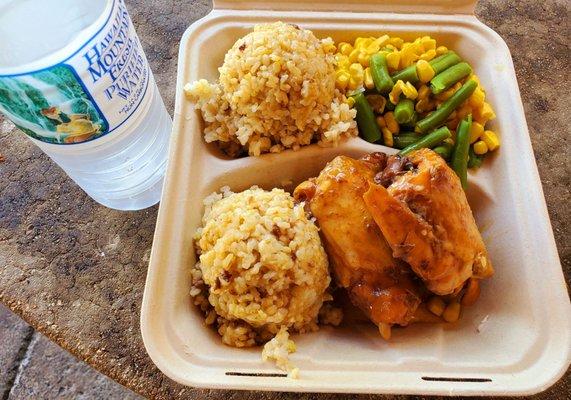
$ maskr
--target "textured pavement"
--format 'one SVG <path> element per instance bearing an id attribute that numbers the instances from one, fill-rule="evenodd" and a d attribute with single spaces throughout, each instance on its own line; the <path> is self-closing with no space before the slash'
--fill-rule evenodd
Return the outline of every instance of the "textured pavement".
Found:
<path id="1" fill-rule="evenodd" d="M 21 360 L 23 359 L 34 333 L 33 328 L 28 325 L 17 316 L 9 311 L 6 307 L 0 305 L 0 341 L 2 344 L 0 346 L 0 397 L 7 398 L 17 376 Z"/>
<path id="2" fill-rule="evenodd" d="M 0 398 L 14 400 L 37 399 L 75 399 L 79 400 L 116 399 L 133 400 L 142 398 L 119 384 L 80 361 L 36 331 L 5 307 L 0 305 L 0 389 Z"/>
<path id="3" fill-rule="evenodd" d="M 138 212 L 118 212 L 104 208 L 93 202 L 38 149 L 32 146 L 11 124 L 0 117 L 0 154 L 6 158 L 0 165 L 0 300 L 50 338 L 90 365 L 145 396 L 158 398 L 231 399 L 313 399 L 316 395 L 306 395 L 202 390 L 181 387 L 162 375 L 154 366 L 146 354 L 139 333 L 139 312 L 157 207 Z M 478 6 L 476 15 L 505 39 L 512 53 L 533 145 L 559 252 L 568 285 L 571 281 L 571 233 L 569 146 L 571 107 L 567 90 L 571 51 L 569 46 L 571 5 L 568 0 L 524 1 L 483 0 Z M 134 394 L 99 374 L 46 340 L 13 315 L 2 311 L 0 315 L 0 395 L 4 398 L 128 398 Z M 127 0 L 128 6 L 168 109 L 173 110 L 178 42 L 186 27 L 209 10 L 208 1 L 146 0 Z M 535 397 L 543 399 L 568 399 L 571 392 L 569 372 L 556 386 Z M 320 395 L 318 399 L 387 399 L 395 396 Z"/>

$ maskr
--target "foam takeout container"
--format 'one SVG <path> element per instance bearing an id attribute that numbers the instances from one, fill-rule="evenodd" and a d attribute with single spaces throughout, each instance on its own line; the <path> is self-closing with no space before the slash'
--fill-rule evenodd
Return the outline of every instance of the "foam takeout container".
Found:
<path id="1" fill-rule="evenodd" d="M 391 1 L 297 2 L 244 2 L 215 0 L 213 12 L 188 27 L 180 43 L 176 104 L 168 170 L 156 228 L 141 313 L 141 328 L 146 349 L 157 366 L 169 377 L 183 384 L 200 387 L 295 391 L 479 395 L 490 394 L 531 394 L 549 387 L 565 372 L 571 357 L 571 309 L 534 159 L 509 49 L 499 35 L 474 18 L 472 0 Z M 366 35 L 394 34 L 409 39 L 428 34 L 466 59 L 476 71 L 498 116 L 491 126 L 501 134 L 502 145 L 477 172 L 470 174 L 469 200 L 496 269 L 495 277 L 484 282 L 479 303 L 464 310 L 460 321 L 452 325 L 414 325 L 394 331 L 390 342 L 383 341 L 372 323 L 335 328 L 324 327 L 317 333 L 294 336 L 298 350 L 290 358 L 302 370 L 298 380 L 288 378 L 271 363 L 261 361 L 261 348 L 239 349 L 224 346 L 216 333 L 203 325 L 203 318 L 190 301 L 190 270 L 196 259 L 191 239 L 203 212 L 202 199 L 226 185 L 237 191 L 256 185 L 266 188 L 283 187 L 289 190 L 308 177 L 316 176 L 326 163 L 341 153 L 356 157 L 372 151 L 395 151 L 353 138 L 334 148 L 306 147 L 301 150 L 236 159 L 226 158 L 215 146 L 204 143 L 199 115 L 184 97 L 183 84 L 202 78 L 215 81 L 226 50 L 257 23 L 278 20 L 293 23 L 312 30 L 318 37 L 332 36 L 336 42 Z"/>

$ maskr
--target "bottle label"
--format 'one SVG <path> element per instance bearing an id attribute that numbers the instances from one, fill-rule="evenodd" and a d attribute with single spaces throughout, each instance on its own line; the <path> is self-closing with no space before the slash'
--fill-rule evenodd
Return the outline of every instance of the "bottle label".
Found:
<path id="1" fill-rule="evenodd" d="M 0 75 L 0 111 L 24 132 L 33 138 L 44 142 L 56 144 L 71 144 L 85 142 L 99 138 L 121 127 L 137 109 L 144 107 L 151 97 L 149 88 L 150 72 L 146 58 L 123 0 L 114 0 L 106 22 L 81 48 L 56 65 L 38 70 L 9 75 Z"/>

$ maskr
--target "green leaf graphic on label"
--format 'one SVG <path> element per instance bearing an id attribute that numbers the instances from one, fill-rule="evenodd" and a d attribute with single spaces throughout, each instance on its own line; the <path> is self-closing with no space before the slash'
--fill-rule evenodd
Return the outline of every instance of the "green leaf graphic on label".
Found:
<path id="1" fill-rule="evenodd" d="M 4 79 L 0 78 L 0 104 L 7 112 L 7 116 L 10 117 L 10 114 L 19 116 L 23 119 L 31 122 L 35 122 L 39 125 L 46 129 L 55 130 L 55 125 L 43 117 L 40 110 L 50 106 L 40 91 L 23 82 L 13 79 Z"/>
<path id="2" fill-rule="evenodd" d="M 52 68 L 31 74 L 9 77 L 0 77 L 0 110 L 28 135 L 42 141 L 50 143 L 77 143 L 93 139 L 108 133 L 108 124 L 95 105 L 93 99 L 85 91 L 71 68 L 65 65 L 59 65 Z"/>

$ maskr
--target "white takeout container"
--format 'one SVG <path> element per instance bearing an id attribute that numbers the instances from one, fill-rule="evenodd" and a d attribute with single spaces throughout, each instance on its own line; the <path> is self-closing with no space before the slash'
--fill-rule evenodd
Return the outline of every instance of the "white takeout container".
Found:
<path id="1" fill-rule="evenodd" d="M 398 1 L 348 1 L 338 4 L 316 0 L 309 2 L 258 2 L 214 1 L 214 11 L 188 28 L 181 40 L 174 125 L 166 182 L 160 207 L 142 307 L 141 326 L 145 346 L 152 360 L 167 376 L 183 384 L 202 387 L 290 391 L 481 395 L 502 394 L 521 395 L 535 393 L 550 387 L 565 371 L 571 360 L 571 309 L 531 146 L 510 53 L 501 37 L 474 17 L 472 0 Z M 237 192 L 256 184 L 265 188 L 284 187 L 289 190 L 306 178 L 317 175 L 326 163 L 341 153 L 356 157 L 371 151 L 394 151 L 354 138 L 333 149 L 312 146 L 254 158 L 228 159 L 213 145 L 207 145 L 202 138 L 200 116 L 183 96 L 183 84 L 202 78 L 215 81 L 226 50 L 257 23 L 277 21 L 291 22 L 312 30 L 319 37 L 332 36 L 336 42 L 366 35 L 394 34 L 409 39 L 428 34 L 464 57 L 476 71 L 498 116 L 492 125 L 501 135 L 502 147 L 487 159 L 481 169 L 469 176 L 468 198 L 496 269 L 495 277 L 484 282 L 479 303 L 464 310 L 461 321 L 452 325 L 413 325 L 404 329 L 395 329 L 391 341 L 385 342 L 371 323 L 336 328 L 324 327 L 317 333 L 294 336 L 298 350 L 290 358 L 301 371 L 299 380 L 289 379 L 271 363 L 261 361 L 261 348 L 239 349 L 224 346 L 216 333 L 203 325 L 203 318 L 191 303 L 189 270 L 196 260 L 192 239 L 203 212 L 202 199 L 226 184 Z"/>

